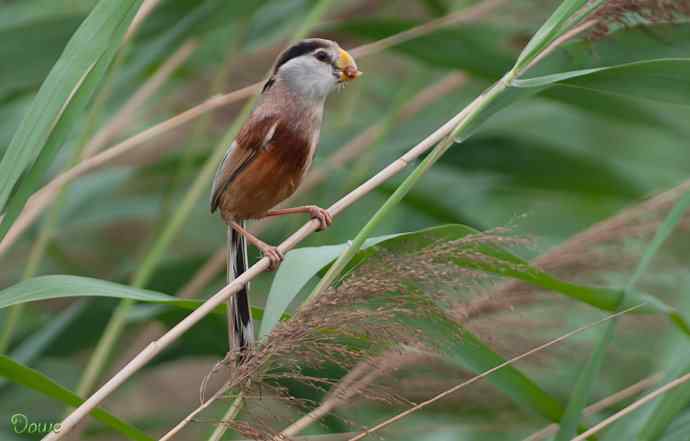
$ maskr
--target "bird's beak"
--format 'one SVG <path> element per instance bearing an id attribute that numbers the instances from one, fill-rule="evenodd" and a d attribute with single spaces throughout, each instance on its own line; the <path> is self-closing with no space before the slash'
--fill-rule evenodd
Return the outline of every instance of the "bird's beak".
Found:
<path id="1" fill-rule="evenodd" d="M 340 49 L 340 54 L 336 62 L 336 66 L 340 72 L 340 82 L 349 81 L 353 80 L 362 74 L 362 72 L 358 70 L 357 66 L 353 58 L 346 50 Z"/>

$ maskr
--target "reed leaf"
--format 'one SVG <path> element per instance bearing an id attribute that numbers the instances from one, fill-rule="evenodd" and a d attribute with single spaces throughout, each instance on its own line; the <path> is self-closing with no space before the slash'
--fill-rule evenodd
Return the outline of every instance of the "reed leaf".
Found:
<path id="1" fill-rule="evenodd" d="M 37 371 L 20 364 L 8 357 L 0 355 L 0 376 L 13 382 L 24 386 L 62 403 L 72 406 L 78 406 L 84 401 L 69 390 L 53 381 L 48 377 Z M 94 418 L 118 432 L 128 439 L 138 441 L 153 441 L 153 439 L 140 430 L 119 419 L 102 409 L 96 408 L 90 413 Z"/>
<path id="2" fill-rule="evenodd" d="M 10 287 L 0 290 L 0 309 L 15 305 L 38 301 L 62 298 L 77 298 L 100 297 L 127 299 L 133 301 L 162 304 L 187 310 L 194 310 L 204 301 L 192 299 L 182 299 L 153 291 L 93 278 L 67 275 L 48 275 L 36 277 L 22 281 Z M 264 314 L 261 308 L 253 307 L 252 312 L 255 319 L 260 320 Z M 225 314 L 225 306 L 219 306 L 214 312 L 218 314 Z"/>
<path id="3" fill-rule="evenodd" d="M 62 54 L 43 83 L 29 110 L 25 115 L 0 163 L 0 212 L 6 211 L 8 199 L 13 207 L 10 213 L 6 213 L 0 232 L 0 238 L 4 235 L 37 183 L 76 124 L 110 64 L 128 27 L 142 0 L 101 0 L 73 35 Z M 18 189 L 16 184 L 24 172 L 24 177 Z"/>

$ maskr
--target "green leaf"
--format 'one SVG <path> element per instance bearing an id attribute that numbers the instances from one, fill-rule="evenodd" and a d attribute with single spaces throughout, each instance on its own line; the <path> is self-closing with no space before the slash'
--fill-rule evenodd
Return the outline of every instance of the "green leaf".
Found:
<path id="1" fill-rule="evenodd" d="M 598 345 L 579 376 L 572 391 L 566 410 L 560 423 L 559 431 L 554 441 L 566 441 L 575 437 L 582 417 L 582 412 L 587 405 L 591 389 L 600 372 L 607 349 L 614 336 L 615 326 L 616 321 L 610 321 L 607 325 Z"/>
<path id="2" fill-rule="evenodd" d="M 683 218 L 683 215 L 687 212 L 690 207 L 690 191 L 686 191 L 676 203 L 657 230 L 654 237 L 651 242 L 646 248 L 635 271 L 626 286 L 626 296 L 649 267 L 650 263 L 661 247 L 663 243 L 667 240 Z"/>
<path id="3" fill-rule="evenodd" d="M 687 441 L 687 434 L 690 433 L 690 411 L 686 410 L 677 418 L 674 421 L 666 430 L 663 436 L 658 441 Z"/>
<path id="4" fill-rule="evenodd" d="M 581 70 L 619 66 L 651 60 L 688 58 L 690 46 L 690 23 L 662 24 L 624 28 L 606 36 L 606 38 L 594 41 L 584 40 L 575 40 L 562 46 L 520 78 L 525 79 Z"/>
<path id="5" fill-rule="evenodd" d="M 185 303 L 189 301 L 174 298 L 157 292 L 135 288 L 107 281 L 91 278 L 66 275 L 50 275 L 32 278 L 22 281 L 15 285 L 0 291 L 0 309 L 17 304 L 35 301 L 71 297 L 111 297 L 128 298 L 139 301 L 162 303 Z"/>
<path id="6" fill-rule="evenodd" d="M 637 441 L 655 441 L 665 434 L 667 430 L 676 417 L 690 404 L 690 383 L 685 383 L 664 394 L 653 402 L 652 407 L 638 435 Z M 661 384 L 665 384 L 690 372 L 690 363 L 687 350 L 684 358 L 680 360 L 682 364 L 677 364 L 665 377 Z"/>
<path id="7" fill-rule="evenodd" d="M 511 84 L 516 87 L 533 87 L 542 88 L 557 84 L 617 95 L 634 96 L 677 104 L 690 105 L 690 57 L 679 59 L 659 59 L 632 63 L 616 66 L 587 69 L 565 72 L 522 80 L 514 80 Z"/>
<path id="8" fill-rule="evenodd" d="M 623 96 L 632 96 L 675 104 L 690 105 L 690 58 L 682 59 L 664 59 L 637 63 L 610 68 L 561 82 L 567 86 Z"/>
<path id="9" fill-rule="evenodd" d="M 31 106 L 17 130 L 0 163 L 0 212 L 5 211 L 7 201 L 21 175 L 37 160 L 37 172 L 32 172 L 18 195 L 13 196 L 21 208 L 42 173 L 46 169 L 72 129 L 77 123 L 91 96 L 98 86 L 142 0 L 101 0 L 75 33 L 41 87 Z M 7 215 L 3 223 L 5 231 L 11 223 Z"/>
<path id="10" fill-rule="evenodd" d="M 59 16 L 23 23 L 0 30 L 0 59 L 7 60 L 12 60 L 12 68 L 0 69 L 0 98 L 16 92 L 37 87 L 47 74 L 60 55 L 61 51 L 84 17 L 80 16 Z"/>
<path id="11" fill-rule="evenodd" d="M 559 84 L 565 87 L 621 96 L 631 96 L 687 105 L 690 101 L 690 82 L 687 78 L 690 70 L 690 59 L 687 55 L 690 49 L 690 25 L 685 23 L 633 27 L 616 32 L 597 42 L 577 41 L 565 45 L 540 63 L 525 78 L 515 79 L 510 84 L 515 87 L 526 87 L 547 88 L 555 84 Z"/>
<path id="12" fill-rule="evenodd" d="M 429 11 L 435 16 L 445 16 L 448 12 L 448 7 L 443 0 L 421 0 Z"/>
<path id="13" fill-rule="evenodd" d="M 293 250 L 287 253 L 274 279 L 266 301 L 264 317 L 260 325 L 259 336 L 263 337 L 269 334 L 278 322 L 280 317 L 307 282 L 326 266 L 330 264 L 344 249 L 345 245 L 326 246 L 302 248 Z"/>
<path id="14" fill-rule="evenodd" d="M 463 207 L 459 207 L 454 201 L 445 201 L 434 197 L 438 194 L 432 192 L 425 188 L 414 188 L 406 197 L 402 202 L 403 205 L 419 212 L 419 214 L 431 219 L 436 223 L 461 223 L 471 225 L 477 228 L 482 226 L 472 219 L 463 212 Z M 381 184 L 377 191 L 388 197 L 393 194 L 397 186 L 395 182 Z"/>
<path id="15" fill-rule="evenodd" d="M 588 0 L 564 0 L 549 18 L 540 28 L 530 40 L 519 56 L 515 64 L 515 71 L 519 71 L 528 65 L 553 42 L 567 31 L 577 24 L 578 18 L 576 13 L 582 10 L 588 2 Z M 602 3 L 602 0 L 595 0 L 589 7 L 593 8 Z"/>
<path id="16" fill-rule="evenodd" d="M 531 265 L 523 259 L 498 246 L 483 244 L 464 245 L 465 254 L 450 258 L 452 262 L 461 267 L 516 279 L 561 294 L 605 311 L 614 311 L 618 309 L 622 289 L 599 287 L 592 287 L 568 282 L 555 277 Z M 359 251 L 345 269 L 345 275 L 370 257 L 384 250 L 394 253 L 400 253 L 418 250 L 435 242 L 457 240 L 480 232 L 472 228 L 458 224 L 440 226 L 413 232 L 386 237 L 372 238 L 376 246 L 372 248 L 372 243 L 367 243 L 368 249 Z M 272 314 L 282 313 L 307 281 L 332 262 L 331 256 L 337 253 L 325 249 L 320 262 L 317 249 L 314 259 L 305 259 L 302 253 L 295 254 L 295 262 L 290 265 L 279 282 L 277 276 L 272 287 L 264 314 L 268 314 L 269 308 L 275 308 Z M 635 290 L 629 290 L 619 308 L 623 309 L 644 304 L 637 312 L 666 314 L 683 332 L 690 334 L 690 326 L 685 318 L 676 310 L 654 297 Z M 262 325 L 261 335 L 266 335 L 278 321 L 272 317 L 266 326 Z M 287 283 L 290 288 L 287 292 L 282 290 L 281 283 Z M 287 281 L 292 275 L 296 278 L 294 284 Z M 342 244 L 340 250 L 345 250 L 345 244 Z M 304 267 L 300 267 L 301 262 L 307 263 Z"/>
<path id="17" fill-rule="evenodd" d="M 187 2 L 173 1 L 163 2 L 156 9 L 156 13 L 148 17 L 137 34 L 137 43 L 143 40 L 143 44 L 139 44 L 131 47 L 132 53 L 131 62 L 124 66 L 115 79 L 113 87 L 117 94 L 128 96 L 131 92 L 133 84 L 137 84 L 145 80 L 144 74 L 148 72 L 155 63 L 161 62 L 187 39 L 192 37 L 199 40 L 203 39 L 206 33 L 211 32 L 221 23 L 225 26 L 234 26 L 227 23 L 234 19 L 238 19 L 248 12 L 245 2 L 229 2 L 222 0 L 205 0 L 197 2 Z M 250 3 L 258 5 L 261 1 Z"/>
<path id="18" fill-rule="evenodd" d="M 567 84 L 562 85 L 558 84 L 542 92 L 541 96 L 563 103 L 595 116 L 625 123 L 632 127 L 638 126 L 657 130 L 672 131 L 684 139 L 687 135 L 685 129 L 674 124 L 658 112 L 650 108 L 649 103 L 634 96 L 623 96 L 608 94 L 582 88 L 571 87 Z"/>
<path id="19" fill-rule="evenodd" d="M 31 389 L 62 403 L 75 407 L 79 406 L 84 401 L 71 391 L 56 383 L 46 376 L 39 372 L 16 362 L 10 358 L 0 355 L 0 376 Z M 94 418 L 112 428 L 129 439 L 141 441 L 152 441 L 153 439 L 138 429 L 117 418 L 104 410 L 97 408 L 90 412 Z"/>
<path id="20" fill-rule="evenodd" d="M 157 292 L 92 278 L 67 275 L 49 275 L 28 279 L 0 291 L 0 309 L 22 303 L 60 298 L 83 297 L 103 297 L 129 299 L 144 302 L 160 303 L 188 310 L 196 309 L 204 301 L 189 299 L 181 299 Z M 252 316 L 259 321 L 263 316 L 263 309 L 252 307 Z M 213 313 L 224 315 L 225 311 L 224 306 L 219 306 Z"/>
<path id="21" fill-rule="evenodd" d="M 28 364 L 44 352 L 51 347 L 56 338 L 77 319 L 85 308 L 86 302 L 77 302 L 59 313 L 46 324 L 34 333 L 23 340 L 17 347 L 13 349 L 10 355 L 13 360 L 19 363 Z M 0 388 L 6 384 L 5 380 L 0 380 Z"/>
<path id="22" fill-rule="evenodd" d="M 4 236 L 23 209 L 25 203 L 41 182 L 44 174 L 48 169 L 62 146 L 73 126 L 79 119 L 86 104 L 90 100 L 94 84 L 100 80 L 108 66 L 105 61 L 109 61 L 107 57 L 102 57 L 84 77 L 82 82 L 75 90 L 74 96 L 70 97 L 70 105 L 66 107 L 44 145 L 40 154 L 29 170 L 24 173 L 19 180 L 8 202 L 6 210 L 0 226 L 0 238 Z"/>
<path id="23" fill-rule="evenodd" d="M 101 298 L 128 299 L 148 303 L 148 310 L 134 310 L 130 318 L 134 320 L 158 320 L 168 327 L 172 327 L 185 317 L 188 313 L 201 305 L 204 300 L 181 299 L 150 290 L 140 289 L 107 281 L 83 277 L 63 275 L 50 275 L 25 280 L 0 292 L 0 309 L 22 303 L 60 298 Z M 93 343 L 88 337 L 74 337 L 83 332 L 84 326 L 98 325 L 112 313 L 111 307 L 91 309 L 87 311 L 88 317 L 79 316 L 73 309 L 81 309 L 77 304 L 60 314 L 61 318 L 51 321 L 45 328 L 38 331 L 26 341 L 21 343 L 11 354 L 19 356 L 28 361 L 46 348 L 51 356 L 63 356 Z M 208 335 L 224 335 L 217 332 L 226 328 L 226 305 L 219 305 L 214 312 L 157 359 L 155 363 L 161 363 L 182 356 L 216 354 L 222 355 L 221 348 L 227 349 L 227 342 L 222 339 L 209 339 Z M 72 329 L 68 333 L 78 340 L 60 346 L 59 350 L 48 346 L 52 338 L 56 337 L 70 339 L 61 332 L 68 326 Z M 252 307 L 252 315 L 255 320 L 263 320 L 263 309 Z M 81 317 L 79 329 L 66 323 L 74 316 Z M 283 315 L 280 320 L 288 319 L 289 315 Z M 97 305 L 104 306 L 101 300 Z"/>
<path id="24" fill-rule="evenodd" d="M 622 197 L 626 199 L 635 199 L 641 197 L 643 193 L 634 180 L 627 177 L 599 159 L 577 154 L 558 146 L 545 143 L 537 137 L 528 137 L 496 135 L 481 136 L 481 134 L 450 150 L 439 160 L 439 164 L 448 165 L 463 173 L 474 173 L 499 177 L 504 185 L 511 188 L 533 188 L 542 191 L 577 193 L 585 195 Z"/>

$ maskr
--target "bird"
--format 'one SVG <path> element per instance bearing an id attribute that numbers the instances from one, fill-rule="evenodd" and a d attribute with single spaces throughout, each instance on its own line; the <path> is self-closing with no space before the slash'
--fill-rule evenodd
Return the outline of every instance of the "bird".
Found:
<path id="1" fill-rule="evenodd" d="M 247 241 L 257 247 L 270 261 L 270 269 L 275 270 L 284 258 L 280 251 L 249 232 L 246 225 L 247 220 L 301 213 L 306 213 L 318 220 L 320 230 L 327 228 L 333 222 L 329 211 L 315 205 L 276 209 L 272 209 L 295 192 L 309 169 L 318 146 L 326 99 L 332 92 L 361 75 L 354 58 L 336 42 L 326 39 L 310 38 L 296 42 L 279 54 L 263 87 L 253 110 L 227 151 L 217 170 L 213 181 L 210 202 L 211 213 L 218 211 L 227 228 L 227 264 L 228 284 L 248 269 Z M 255 341 L 247 283 L 228 302 L 229 335 L 232 352 L 238 354 L 238 363 L 242 363 L 244 353 Z"/>

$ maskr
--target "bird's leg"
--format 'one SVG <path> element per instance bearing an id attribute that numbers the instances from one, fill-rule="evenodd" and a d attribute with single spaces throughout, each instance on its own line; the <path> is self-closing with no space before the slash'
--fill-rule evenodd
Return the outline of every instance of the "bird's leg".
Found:
<path id="1" fill-rule="evenodd" d="M 278 209 L 269 211 L 265 215 L 265 217 L 278 216 L 299 213 L 306 213 L 310 214 L 311 218 L 317 219 L 320 223 L 319 230 L 323 230 L 330 226 L 333 221 L 333 217 L 327 210 L 315 205 L 307 205 L 298 207 Z"/>
<path id="2" fill-rule="evenodd" d="M 238 223 L 234 221 L 231 221 L 231 226 L 242 235 L 251 243 L 259 249 L 263 254 L 266 257 L 270 260 L 270 270 L 276 270 L 284 258 L 283 254 L 274 246 L 269 245 L 261 240 L 244 228 Z"/>

